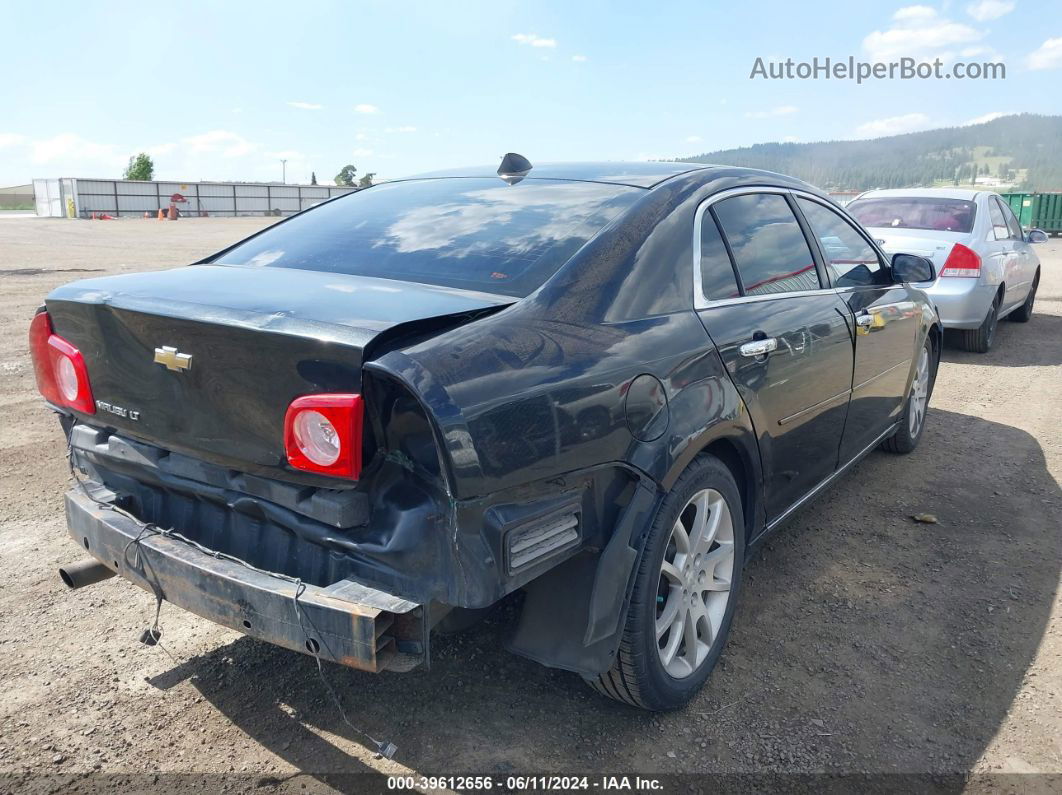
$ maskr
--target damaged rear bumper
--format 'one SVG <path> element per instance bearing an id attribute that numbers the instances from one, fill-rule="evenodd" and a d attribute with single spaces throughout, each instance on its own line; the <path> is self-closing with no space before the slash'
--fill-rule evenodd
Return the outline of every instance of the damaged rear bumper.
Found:
<path id="1" fill-rule="evenodd" d="M 175 537 L 149 532 L 141 533 L 143 525 L 98 504 L 76 488 L 67 493 L 65 503 L 70 535 L 100 562 L 134 584 L 189 612 L 275 645 L 367 671 L 410 670 L 428 661 L 428 634 L 427 611 L 420 605 L 347 579 L 322 587 L 283 579 L 210 554 Z"/>

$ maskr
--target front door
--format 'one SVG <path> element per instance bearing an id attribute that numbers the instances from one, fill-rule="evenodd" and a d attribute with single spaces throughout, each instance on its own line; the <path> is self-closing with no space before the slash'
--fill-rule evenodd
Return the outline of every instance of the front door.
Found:
<path id="1" fill-rule="evenodd" d="M 855 356 L 852 377 L 852 396 L 840 453 L 840 462 L 845 463 L 870 445 L 899 418 L 910 379 L 919 331 L 921 312 L 907 286 L 893 283 L 890 269 L 868 237 L 833 207 L 818 199 L 800 197 L 796 202 L 818 242 L 831 283 L 845 303 L 855 327 Z"/>
<path id="2" fill-rule="evenodd" d="M 835 471 L 848 403 L 852 369 L 852 339 L 844 305 L 831 290 L 821 288 L 819 269 L 785 192 L 744 193 L 723 198 L 701 211 L 698 311 L 748 409 L 758 437 L 765 479 L 767 521 L 778 517 Z"/>

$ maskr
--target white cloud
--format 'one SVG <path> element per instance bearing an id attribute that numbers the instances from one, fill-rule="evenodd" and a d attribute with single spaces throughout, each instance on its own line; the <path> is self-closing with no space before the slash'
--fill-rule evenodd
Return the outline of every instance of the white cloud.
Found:
<path id="1" fill-rule="evenodd" d="M 541 37 L 534 33 L 527 34 L 519 33 L 513 35 L 511 38 L 521 44 L 539 48 L 555 48 L 557 44 L 556 39 Z"/>
<path id="2" fill-rule="evenodd" d="M 701 137 L 696 135 L 692 135 L 685 138 L 685 143 L 697 143 L 702 141 Z"/>
<path id="3" fill-rule="evenodd" d="M 354 110 L 359 113 L 370 115 L 379 113 L 380 109 L 374 105 L 366 103 L 354 105 Z"/>
<path id="4" fill-rule="evenodd" d="M 786 143 L 795 143 L 800 142 L 798 138 L 794 136 L 785 136 L 781 138 L 781 142 Z"/>
<path id="5" fill-rule="evenodd" d="M 876 137 L 900 134 L 924 128 L 929 125 L 929 117 L 922 113 L 911 113 L 902 115 L 875 120 L 860 125 L 856 131 L 859 135 L 866 137 Z"/>
<path id="6" fill-rule="evenodd" d="M 1016 3 L 1005 0 L 980 0 L 970 4 L 966 7 L 967 13 L 977 21 L 982 22 L 993 20 L 1001 17 L 1009 13 L 1014 10 Z"/>
<path id="7" fill-rule="evenodd" d="M 247 155 L 255 149 L 257 146 L 236 133 L 224 130 L 214 130 L 202 134 L 185 138 L 183 142 L 188 145 L 192 153 L 208 153 L 219 152 L 226 157 L 238 157 Z"/>
<path id="8" fill-rule="evenodd" d="M 43 164 L 59 161 L 65 164 L 79 163 L 90 165 L 95 168 L 101 168 L 125 165 L 129 155 L 119 151 L 116 146 L 88 141 L 73 133 L 62 133 L 51 138 L 31 142 L 31 162 Z"/>
<path id="9" fill-rule="evenodd" d="M 913 5 L 898 9 L 893 15 L 893 19 L 899 21 L 907 21 L 928 20 L 934 18 L 937 14 L 936 10 L 931 7 L 924 5 Z"/>
<path id="10" fill-rule="evenodd" d="M 574 62 L 586 62 L 589 60 L 588 56 L 580 54 L 572 55 L 571 60 Z"/>
<path id="11" fill-rule="evenodd" d="M 304 110 L 319 110 L 323 108 L 321 104 L 298 101 L 289 101 L 287 104 L 292 107 Z"/>
<path id="12" fill-rule="evenodd" d="M 12 133 L 0 133 L 0 148 L 16 146 L 26 142 L 25 136 Z"/>
<path id="13" fill-rule="evenodd" d="M 1028 55 L 1026 59 L 1026 65 L 1032 70 L 1048 69 L 1062 67 L 1062 37 L 1048 39 L 1036 50 Z"/>
<path id="14" fill-rule="evenodd" d="M 932 60 L 939 57 L 942 61 L 953 60 L 955 53 L 953 48 L 976 43 L 984 37 L 985 32 L 941 16 L 935 9 L 924 5 L 915 5 L 902 8 L 893 14 L 891 27 L 883 31 L 873 31 L 863 39 L 863 48 L 872 60 L 882 62 L 894 61 L 902 57 L 910 57 L 922 60 Z"/>
<path id="15" fill-rule="evenodd" d="M 371 156 L 374 150 L 365 148 L 356 148 L 350 153 L 356 157 L 360 157 Z"/>
<path id="16" fill-rule="evenodd" d="M 985 123 L 1005 116 L 1012 115 L 1013 111 L 1009 112 L 990 112 L 971 119 L 963 123 L 961 126 L 967 126 Z"/>
<path id="17" fill-rule="evenodd" d="M 363 141 L 368 139 L 369 136 L 363 132 L 359 132 L 355 134 L 355 140 Z"/>
<path id="18" fill-rule="evenodd" d="M 798 108 L 791 105 L 785 105 L 762 111 L 748 112 L 744 113 L 747 118 L 754 118 L 758 119 L 789 115 L 797 112 Z"/>
<path id="19" fill-rule="evenodd" d="M 416 126 L 407 126 L 409 125 L 392 128 L 385 128 L 384 133 L 413 133 L 417 131 Z"/>

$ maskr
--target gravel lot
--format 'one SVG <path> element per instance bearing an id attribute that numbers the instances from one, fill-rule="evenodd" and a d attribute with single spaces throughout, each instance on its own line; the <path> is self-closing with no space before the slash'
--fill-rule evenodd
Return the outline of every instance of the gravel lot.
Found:
<path id="1" fill-rule="evenodd" d="M 117 578 L 73 593 L 62 588 L 56 569 L 82 556 L 66 534 L 60 497 L 69 483 L 60 428 L 37 397 L 25 336 L 29 319 L 50 288 L 80 277 L 185 264 L 261 228 L 269 219 L 87 222 L 0 217 L 0 396 L 5 414 L 0 433 L 0 787 L 52 789 L 58 773 L 244 772 L 258 786 L 302 791 L 344 786 L 336 774 L 376 770 L 427 774 L 504 772 L 1062 772 L 1062 612 L 1058 592 L 1062 555 L 1062 240 L 1037 246 L 1044 273 L 1032 323 L 1001 323 L 995 351 L 983 356 L 946 348 L 922 446 L 908 458 L 875 452 L 770 540 L 746 569 L 747 582 L 723 662 L 698 698 L 683 712 L 654 717 L 602 699 L 572 675 L 543 668 L 503 650 L 515 611 L 510 604 L 467 633 L 437 640 L 431 671 L 374 676 L 330 665 L 324 669 L 354 725 L 398 745 L 395 761 L 378 760 L 341 718 L 308 657 L 270 647 L 167 606 L 162 612 L 164 650 L 136 643 L 154 613 L 152 597 Z M 917 524 L 909 517 L 924 512 L 938 516 L 939 524 Z"/>

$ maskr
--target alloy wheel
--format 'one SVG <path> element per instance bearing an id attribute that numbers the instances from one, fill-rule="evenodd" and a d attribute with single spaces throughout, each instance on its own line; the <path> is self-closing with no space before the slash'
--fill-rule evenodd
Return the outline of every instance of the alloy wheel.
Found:
<path id="1" fill-rule="evenodd" d="M 660 662 L 671 677 L 681 679 L 692 675 L 707 657 L 720 630 L 730 597 L 735 565 L 734 544 L 734 525 L 729 507 L 721 492 L 707 488 L 695 494 L 683 509 L 673 527 L 661 565 L 656 601 L 655 631 Z"/>
<path id="2" fill-rule="evenodd" d="M 925 417 L 928 402 L 929 382 L 929 351 L 927 347 L 923 346 L 919 359 L 914 382 L 911 388 L 908 411 L 909 433 L 912 438 L 917 437 Z"/>

